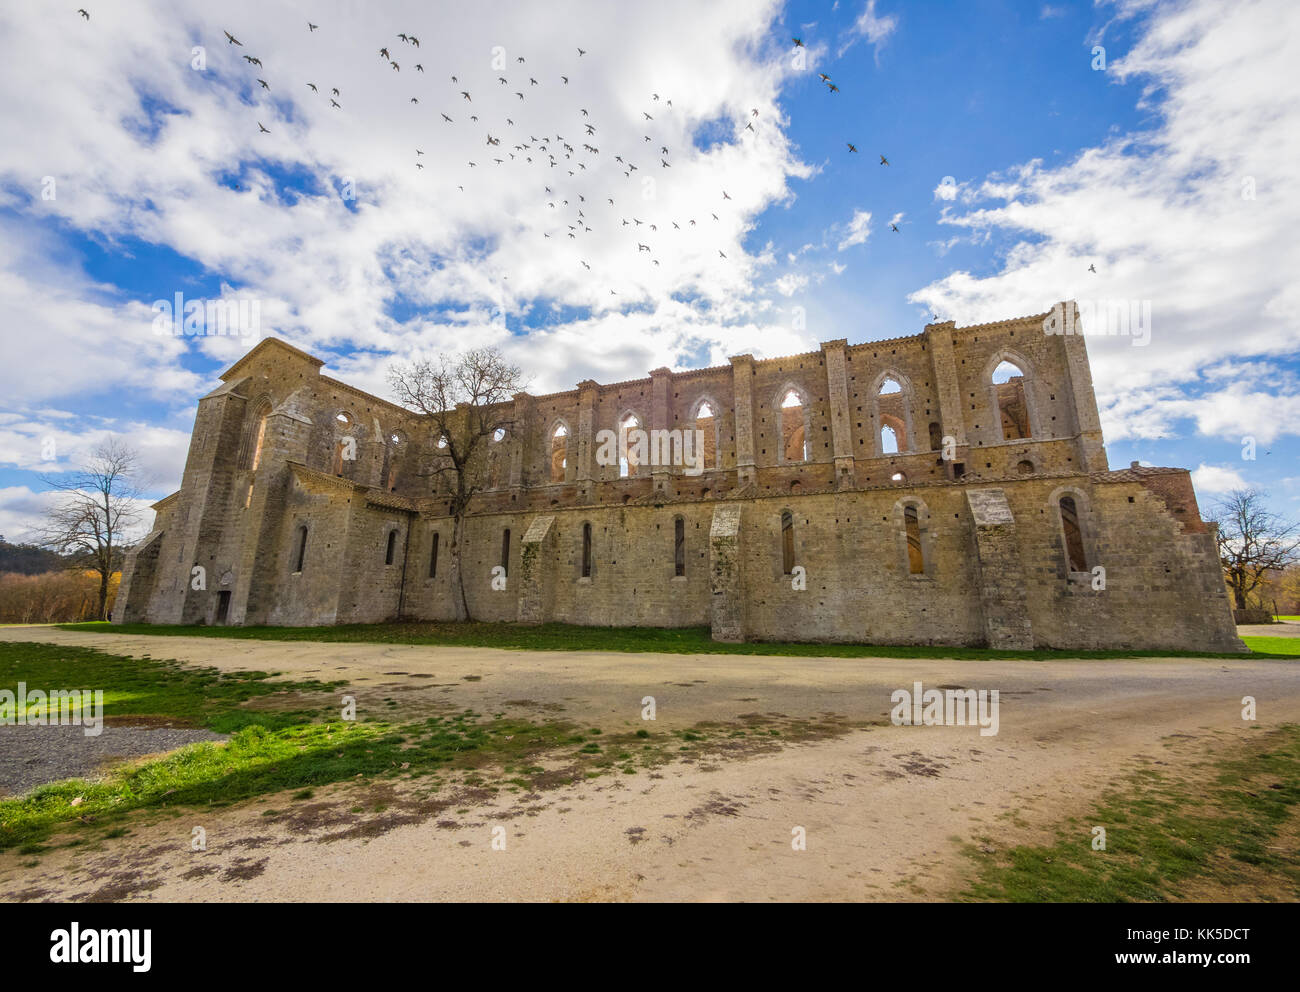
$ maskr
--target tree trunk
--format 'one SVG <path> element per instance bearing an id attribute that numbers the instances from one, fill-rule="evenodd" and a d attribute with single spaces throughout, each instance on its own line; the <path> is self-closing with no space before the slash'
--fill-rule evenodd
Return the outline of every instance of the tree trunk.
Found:
<path id="1" fill-rule="evenodd" d="M 456 598 L 455 602 L 456 608 L 455 614 L 458 621 L 467 622 L 472 619 L 465 590 L 461 562 L 463 527 L 463 514 L 459 513 L 453 516 L 452 558 L 453 581 Z"/>
<path id="2" fill-rule="evenodd" d="M 102 621 L 107 619 L 107 600 L 109 581 L 109 574 L 101 570 L 100 575 L 100 582 L 98 596 L 98 605 L 97 618 Z"/>

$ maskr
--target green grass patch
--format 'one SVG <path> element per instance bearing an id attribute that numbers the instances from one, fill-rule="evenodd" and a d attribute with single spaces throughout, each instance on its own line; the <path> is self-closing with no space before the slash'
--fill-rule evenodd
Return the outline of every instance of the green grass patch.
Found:
<path id="1" fill-rule="evenodd" d="M 1197 901 L 1236 901 L 1243 898 L 1290 901 L 1300 898 L 1300 854 L 1295 843 L 1300 787 L 1300 726 L 1290 725 L 1263 733 L 1229 755 L 1207 761 L 1185 781 L 1151 764 L 1130 776 L 1122 787 L 1107 793 L 1085 819 L 1072 819 L 1058 827 L 1054 844 L 995 850 L 991 838 L 966 849 L 979 868 L 977 877 L 960 896 L 968 900 L 1026 902 L 1163 902 L 1178 899 L 1193 885 Z M 1106 851 L 1093 851 L 1093 827 L 1106 829 Z"/>
<path id="2" fill-rule="evenodd" d="M 274 627 L 180 626 L 92 622 L 58 625 L 61 629 L 99 633 L 140 634 L 162 636 L 198 636 L 277 641 L 312 641 L 336 643 L 391 643 L 466 646 L 545 651 L 657 652 L 662 653 L 840 657 L 1051 660 L 1061 658 L 1218 657 L 1241 658 L 1243 654 L 1202 652 L 1143 651 L 1069 651 L 1055 650 L 1009 651 L 966 647 L 770 642 L 732 644 L 713 641 L 709 628 L 590 627 L 553 623 L 534 626 L 509 623 L 411 623 L 365 624 L 313 627 Z M 1300 645 L 1294 646 L 1292 655 L 1300 658 Z"/>
<path id="3" fill-rule="evenodd" d="M 141 659 L 115 655 L 89 648 L 26 642 L 0 642 L 0 688 L 17 693 L 18 682 L 25 683 L 28 691 L 65 689 L 102 690 L 104 694 L 104 716 L 108 721 L 132 717 L 165 718 L 174 723 L 228 734 L 245 726 L 284 727 L 306 720 L 305 712 L 246 708 L 248 702 L 309 693 L 329 693 L 342 684 L 315 680 L 268 682 L 275 673 L 255 671 L 224 672 L 214 668 L 189 667 L 172 660 Z M 31 716 L 45 708 L 39 706 L 28 709 Z"/>
<path id="4" fill-rule="evenodd" d="M 1293 658 L 1300 657 L 1300 638 L 1287 637 L 1245 636 L 1241 638 L 1254 653 Z"/>

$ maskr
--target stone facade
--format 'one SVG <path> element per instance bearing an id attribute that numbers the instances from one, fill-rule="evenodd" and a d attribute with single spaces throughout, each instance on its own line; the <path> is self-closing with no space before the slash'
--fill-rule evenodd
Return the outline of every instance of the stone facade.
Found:
<path id="1" fill-rule="evenodd" d="M 970 327 L 936 322 L 917 335 L 855 345 L 836 339 L 807 354 L 762 360 L 744 354 L 719 367 L 681 372 L 659 369 L 641 380 L 514 398 L 509 431 L 486 447 L 463 537 L 466 595 L 476 619 L 617 626 L 711 626 L 715 639 L 858 641 L 901 644 L 987 645 L 998 648 L 1240 650 L 1209 527 L 1201 519 L 1185 469 L 1107 466 L 1086 350 L 1072 302 L 1046 313 Z M 322 361 L 271 338 L 257 345 L 201 400 L 180 491 L 155 504 L 156 523 L 125 566 L 114 622 L 307 625 L 454 617 L 449 550 L 453 522 L 437 475 L 438 441 L 423 417 L 321 374 Z M 700 430 L 707 459 L 702 472 L 598 457 L 600 432 L 633 422 L 647 430 Z M 994 373 L 1006 361 L 1016 366 L 1009 378 Z"/>

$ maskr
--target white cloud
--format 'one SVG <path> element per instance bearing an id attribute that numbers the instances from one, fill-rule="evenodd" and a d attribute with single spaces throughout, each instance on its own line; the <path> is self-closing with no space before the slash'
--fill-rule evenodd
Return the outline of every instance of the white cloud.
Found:
<path id="1" fill-rule="evenodd" d="M 0 404 L 20 409 L 70 396 L 127 389 L 190 404 L 207 384 L 180 364 L 191 347 L 225 363 L 248 350 L 246 338 L 156 338 L 148 306 L 47 260 L 60 257 L 59 228 L 92 236 L 114 251 L 136 240 L 177 254 L 261 305 L 262 329 L 327 358 L 337 374 L 377 374 L 392 355 L 460 347 L 469 331 L 482 340 L 507 340 L 489 318 L 498 309 L 512 328 L 552 304 L 579 315 L 541 335 L 508 339 L 544 383 L 569 389 L 573 353 L 541 343 L 602 331 L 601 373 L 615 382 L 719 348 L 764 326 L 755 283 L 769 253 L 747 253 L 742 243 L 765 208 L 791 200 L 789 179 L 813 175 L 788 142 L 777 97 L 791 68 L 767 50 L 777 0 L 726 0 L 705 6 L 674 0 L 641 9 L 586 3 L 567 17 L 536 4 L 431 10 L 415 0 L 385 6 L 398 73 L 376 54 L 373 11 L 344 0 L 313 7 L 314 34 L 297 15 L 246 0 L 181 17 L 163 0 L 137 0 L 126 15 L 72 21 L 8 6 L 0 10 L 0 89 L 26 93 L 0 120 L 0 309 L 26 331 L 0 366 Z M 396 40 L 398 27 L 425 35 L 419 51 Z M 207 70 L 189 68 L 192 45 L 206 45 Z M 44 174 L 57 178 L 56 199 L 39 198 Z M 285 175 L 315 189 L 286 195 Z M 506 68 L 490 64 L 494 45 L 505 47 Z M 345 203 L 337 192 L 347 178 L 357 198 Z M 161 296 L 192 288 L 180 283 L 150 290 Z M 338 86 L 342 110 L 329 106 L 329 88 Z M 260 70 L 239 60 L 246 53 L 263 60 Z M 227 26 L 245 46 L 225 44 Z"/>
<path id="2" fill-rule="evenodd" d="M 789 297 L 809 284 L 809 276 L 795 273 L 787 273 L 774 281 L 773 287 L 784 296 Z"/>
<path id="3" fill-rule="evenodd" d="M 877 0 L 867 0 L 861 13 L 849 30 L 838 51 L 840 57 L 859 40 L 864 39 L 875 48 L 875 52 L 878 58 L 879 49 L 896 29 L 898 24 L 898 17 L 894 15 L 877 15 L 876 10 Z"/>
<path id="4" fill-rule="evenodd" d="M 865 243 L 871 234 L 870 223 L 872 216 L 871 211 L 855 210 L 852 218 L 848 225 L 844 237 L 839 241 L 838 250 L 842 251 L 852 246 Z"/>
<path id="5" fill-rule="evenodd" d="M 959 191 L 959 186 L 953 178 L 949 176 L 943 178 L 935 188 L 933 192 L 934 199 L 948 201 L 952 201 L 956 199 Z"/>
<path id="6" fill-rule="evenodd" d="M 1300 432 L 1293 388 L 1242 383 L 1193 399 L 1184 392 L 1203 368 L 1294 353 L 1300 341 L 1300 296 L 1294 273 L 1300 270 L 1300 182 L 1293 164 L 1300 159 L 1300 103 L 1278 84 L 1300 60 L 1300 7 L 1286 0 L 1251 0 L 1226 8 L 1210 0 L 1175 5 L 1128 4 L 1123 15 L 1148 7 L 1129 54 L 1110 63 L 1114 82 L 1139 81 L 1145 87 L 1136 98 L 1157 122 L 1147 131 L 1117 135 L 1056 169 L 1033 160 L 989 177 L 961 201 L 985 204 L 956 214 L 946 209 L 940 221 L 980 236 L 998 232 L 1024 239 L 1007 249 L 1002 270 L 985 278 L 958 270 L 910 295 L 909 299 L 972 324 L 1046 307 L 1058 299 L 1151 300 L 1153 317 L 1149 347 L 1134 349 L 1127 338 L 1089 336 L 1087 346 L 1110 437 L 1167 435 L 1178 418 L 1191 417 L 1201 432 L 1223 437 L 1253 432 L 1261 439 Z"/>
<path id="7" fill-rule="evenodd" d="M 1191 473 L 1192 480 L 1196 489 L 1201 492 L 1220 494 L 1230 492 L 1235 489 L 1249 488 L 1245 479 L 1234 469 L 1202 463 Z"/>

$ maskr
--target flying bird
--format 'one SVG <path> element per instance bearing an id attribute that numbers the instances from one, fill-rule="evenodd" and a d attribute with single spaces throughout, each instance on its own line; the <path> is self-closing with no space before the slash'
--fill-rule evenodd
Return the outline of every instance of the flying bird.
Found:
<path id="1" fill-rule="evenodd" d="M 1096 274 L 1095 264 L 1090 264 L 1089 269 L 1088 271 L 1092 273 Z"/>
<path id="2" fill-rule="evenodd" d="M 724 189 L 723 194 L 723 198 L 728 200 L 732 199 L 726 191 Z"/>
<path id="3" fill-rule="evenodd" d="M 577 49 L 579 57 L 586 55 L 586 51 L 580 48 Z"/>
<path id="4" fill-rule="evenodd" d="M 563 83 L 567 85 L 569 81 L 568 77 L 566 76 L 561 76 Z"/>
<path id="5" fill-rule="evenodd" d="M 424 71 L 422 64 L 416 64 L 415 69 L 419 72 L 423 73 Z"/>
<path id="6" fill-rule="evenodd" d="M 891 223 L 891 231 L 897 233 L 901 233 L 898 228 L 896 224 Z"/>
<path id="7" fill-rule="evenodd" d="M 727 257 L 723 251 L 719 250 L 719 254 L 723 259 L 727 258 Z"/>
<path id="8" fill-rule="evenodd" d="M 379 54 L 382 57 L 389 60 L 390 56 L 388 49 L 384 47 L 380 49 Z"/>
<path id="9" fill-rule="evenodd" d="M 269 90 L 269 84 L 264 80 L 259 78 L 257 81 L 264 89 Z"/>
<path id="10" fill-rule="evenodd" d="M 857 153 L 858 149 L 855 145 L 851 143 L 847 143 L 848 148 L 851 153 Z"/>
<path id="11" fill-rule="evenodd" d="M 341 95 L 339 90 L 337 89 L 339 88 L 332 88 L 332 94 L 333 96 L 337 96 Z"/>
<path id="12" fill-rule="evenodd" d="M 827 84 L 829 92 L 835 93 L 839 92 L 839 88 L 834 84 L 828 82 Z"/>
<path id="13" fill-rule="evenodd" d="M 829 83 L 831 81 L 831 77 L 824 73 L 819 73 L 819 79 L 825 83 Z"/>
<path id="14" fill-rule="evenodd" d="M 461 91 L 461 95 L 468 101 L 472 102 L 471 97 L 468 91 Z"/>
<path id="15" fill-rule="evenodd" d="M 440 114 L 444 120 L 448 122 L 452 122 L 452 118 L 451 118 L 447 115 L 444 113 Z"/>
<path id="16" fill-rule="evenodd" d="M 78 12 L 84 19 L 88 21 L 90 17 L 89 13 L 83 8 L 78 10 Z"/>
<path id="17" fill-rule="evenodd" d="M 233 44 L 242 47 L 242 43 L 237 40 L 233 35 L 226 31 L 223 31 L 228 40 L 228 44 Z"/>
<path id="18" fill-rule="evenodd" d="M 309 83 L 306 84 L 314 91 L 312 92 L 318 92 L 318 90 L 315 84 L 309 82 Z"/>
<path id="19" fill-rule="evenodd" d="M 262 67 L 262 64 L 259 59 L 246 55 L 242 57 L 248 62 L 257 66 Z"/>
<path id="20" fill-rule="evenodd" d="M 880 158 L 880 164 L 886 166 L 891 165 L 885 156 L 881 155 Z"/>
<path id="21" fill-rule="evenodd" d="M 314 31 L 319 27 L 316 25 L 308 22 L 309 29 L 309 33 Z"/>
<path id="22" fill-rule="evenodd" d="M 643 116 L 644 116 L 646 120 L 653 120 L 653 117 L 649 114 L 647 112 L 643 112 Z"/>
<path id="23" fill-rule="evenodd" d="M 411 99 L 410 97 L 410 102 L 414 104 L 418 104 L 418 98 L 412 97 Z"/>
<path id="24" fill-rule="evenodd" d="M 331 98 L 330 102 L 331 106 L 336 108 L 341 109 L 341 105 L 335 100 Z"/>
<path id="25" fill-rule="evenodd" d="M 805 47 L 803 42 L 800 38 L 796 37 L 791 39 L 796 47 Z"/>
<path id="26" fill-rule="evenodd" d="M 272 133 L 264 127 L 259 120 L 258 125 L 261 133 Z"/>

